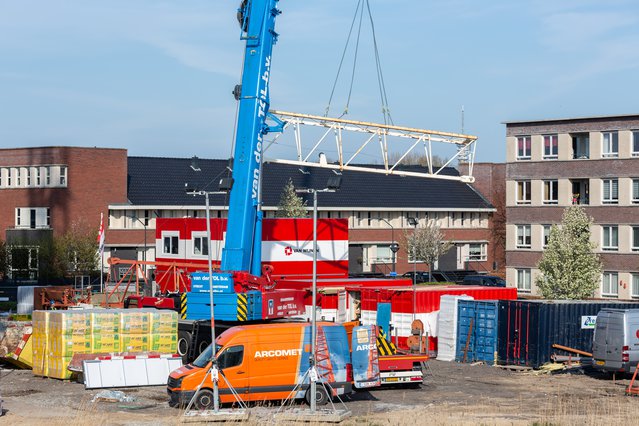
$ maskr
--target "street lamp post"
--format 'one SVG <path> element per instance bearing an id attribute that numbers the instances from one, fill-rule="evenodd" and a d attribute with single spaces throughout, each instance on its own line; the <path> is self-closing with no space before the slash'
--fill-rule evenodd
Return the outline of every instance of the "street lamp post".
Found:
<path id="1" fill-rule="evenodd" d="M 415 320 L 416 312 L 416 261 L 417 263 L 416 254 L 416 239 L 418 220 L 413 217 L 407 217 L 407 222 L 408 220 L 409 225 L 414 227 L 413 240 L 413 245 L 412 249 L 413 253 L 413 320 Z"/>
<path id="2" fill-rule="evenodd" d="M 392 242 L 390 246 L 390 248 L 392 255 L 392 270 L 393 274 L 391 275 L 395 276 L 396 274 L 396 254 L 400 248 L 399 244 L 395 242 L 394 235 L 394 228 L 392 224 L 387 220 L 383 218 L 379 218 L 381 220 L 390 226 L 391 230 L 391 236 Z"/>
<path id="3" fill-rule="evenodd" d="M 147 267 L 146 263 L 147 257 L 147 226 L 146 220 L 148 220 L 149 219 L 145 217 L 145 221 L 143 221 L 138 217 L 133 215 L 132 219 L 134 219 L 143 225 L 144 231 L 144 244 L 143 261 L 145 262 L 143 265 L 143 269 L 145 277 L 146 279 L 147 273 Z"/>
<path id="4" fill-rule="evenodd" d="M 317 193 L 324 192 L 336 192 L 341 185 L 341 176 L 330 177 L 326 188 L 321 190 L 311 189 L 305 189 L 295 190 L 299 193 L 313 193 L 313 249 L 312 284 L 312 301 L 311 324 L 311 355 L 309 360 L 310 368 L 310 409 L 311 413 L 315 413 L 317 409 L 317 403 L 316 399 L 317 391 L 317 381 L 318 377 L 316 369 L 317 356 L 316 351 L 317 326 L 316 319 L 317 295 L 317 216 L 318 209 Z"/>
<path id="5" fill-rule="evenodd" d="M 226 191 L 212 191 L 190 190 L 187 188 L 186 194 L 196 196 L 205 196 L 206 228 L 207 226 L 207 242 L 206 246 L 207 250 L 207 258 L 209 277 L 209 292 L 211 332 L 212 356 L 211 354 L 213 364 L 215 365 L 216 353 L 215 354 L 216 343 L 215 345 L 216 337 L 215 331 L 214 308 L 213 283 L 212 252 L 210 245 L 211 239 L 209 199 L 209 195 L 214 194 L 226 194 Z M 213 378 L 214 402 L 214 411 L 219 412 L 219 387 L 217 379 Z"/>

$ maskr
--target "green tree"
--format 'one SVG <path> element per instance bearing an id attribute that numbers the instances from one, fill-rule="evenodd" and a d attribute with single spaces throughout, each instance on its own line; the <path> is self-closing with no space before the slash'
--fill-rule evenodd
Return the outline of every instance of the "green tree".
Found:
<path id="1" fill-rule="evenodd" d="M 579 205 L 569 206 L 564 211 L 561 226 L 552 226 L 547 246 L 537 266 L 541 274 L 535 280 L 544 298 L 553 299 L 585 299 L 593 296 L 595 290 L 598 286 L 602 270 L 602 265 L 598 255 L 594 252 L 595 246 L 590 240 L 592 220 Z"/>
<path id="2" fill-rule="evenodd" d="M 296 194 L 292 179 L 289 179 L 282 192 L 276 216 L 283 218 L 294 218 L 307 217 L 306 202 L 301 197 Z"/>
<path id="3" fill-rule="evenodd" d="M 417 261 L 426 262 L 429 266 L 429 281 L 432 281 L 431 272 L 435 261 L 441 256 L 449 251 L 452 245 L 449 241 L 444 240 L 444 236 L 439 226 L 433 221 L 429 221 L 425 227 L 417 228 L 413 231 L 405 233 L 407 250 L 410 258 L 414 256 Z"/>
<path id="4" fill-rule="evenodd" d="M 82 223 L 75 222 L 65 234 L 58 238 L 53 243 L 53 248 L 55 252 L 55 258 L 56 266 L 63 268 L 66 274 L 71 275 L 86 275 L 98 270 L 98 257 L 97 230 L 91 228 Z"/>

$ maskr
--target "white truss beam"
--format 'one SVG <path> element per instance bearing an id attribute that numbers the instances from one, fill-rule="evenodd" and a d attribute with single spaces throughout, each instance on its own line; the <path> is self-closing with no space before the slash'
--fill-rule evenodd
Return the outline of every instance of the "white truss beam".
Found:
<path id="1" fill-rule="evenodd" d="M 304 114 L 272 110 L 269 112 L 285 122 L 284 129 L 293 126 L 297 157 L 295 160 L 273 159 L 268 160 L 278 163 L 312 167 L 319 167 L 337 170 L 355 170 L 376 173 L 433 178 L 461 181 L 470 183 L 475 181 L 472 174 L 477 136 L 407 127 Z M 407 171 L 398 169 L 404 159 L 412 152 L 422 146 L 427 165 L 424 172 Z M 377 138 L 379 144 L 379 163 L 384 167 L 376 168 L 353 164 L 368 146 L 374 146 L 370 143 Z M 432 143 L 456 145 L 457 151 L 443 166 L 438 168 L 433 167 Z M 334 146 L 338 157 L 335 164 L 320 160 L 316 162 L 310 160 L 319 149 L 331 143 L 329 136 L 331 132 L 335 135 Z M 413 141 L 394 164 L 389 161 L 389 148 L 392 143 L 392 138 L 400 138 Z M 468 163 L 469 174 L 461 176 L 449 176 L 439 173 L 457 158 Z M 302 131 L 302 126 L 322 127 L 327 129 L 319 139 L 312 138 L 306 145 Z M 346 134 L 348 132 L 370 134 L 364 141 L 350 141 Z M 278 140 L 279 134 L 266 146 L 265 151 Z M 370 157 L 361 163 L 370 163 Z M 344 152 L 351 153 L 348 157 L 344 157 Z M 393 147 L 396 152 L 398 146 L 394 145 Z"/>

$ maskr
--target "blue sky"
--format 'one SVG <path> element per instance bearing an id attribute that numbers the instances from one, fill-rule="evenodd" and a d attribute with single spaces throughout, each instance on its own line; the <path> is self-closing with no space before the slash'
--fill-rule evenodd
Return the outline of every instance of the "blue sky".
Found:
<path id="1" fill-rule="evenodd" d="M 236 105 L 230 91 L 240 78 L 243 47 L 234 14 L 240 1 L 202 0 L 20 1 L 0 0 L 0 147 L 62 145 L 128 148 L 130 155 L 223 158 L 230 154 Z M 465 132 L 478 136 L 477 161 L 505 161 L 503 121 L 639 113 L 639 3 L 635 1 L 562 1 L 370 0 L 390 107 L 395 124 L 445 131 L 461 131 L 460 106 L 465 108 Z M 357 0 L 281 0 L 279 6 L 283 13 L 276 21 L 280 39 L 274 50 L 271 86 L 272 108 L 320 115 L 324 113 Z M 382 122 L 369 29 L 364 26 L 358 69 L 348 118 Z M 338 116 L 345 101 L 345 80 L 341 80 L 333 106 Z"/>

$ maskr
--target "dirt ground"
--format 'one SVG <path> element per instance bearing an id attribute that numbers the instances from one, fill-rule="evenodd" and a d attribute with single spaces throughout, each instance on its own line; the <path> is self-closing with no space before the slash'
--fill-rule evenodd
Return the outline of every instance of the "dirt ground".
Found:
<path id="1" fill-rule="evenodd" d="M 594 374 L 537 374 L 533 372 L 511 371 L 489 366 L 431 361 L 427 384 L 418 389 L 390 388 L 355 393 L 345 400 L 345 405 L 353 414 L 342 424 L 353 425 L 435 424 L 448 425 L 471 424 L 523 425 L 534 424 L 591 425 L 612 424 L 634 424 L 639 416 L 639 398 L 625 396 L 624 391 L 629 382 L 628 378 L 614 380 Z M 168 407 L 165 387 L 122 389 L 127 395 L 137 398 L 132 402 L 91 402 L 98 390 L 85 390 L 82 384 L 35 377 L 29 370 L 0 370 L 0 395 L 4 400 L 5 416 L 0 418 L 0 424 L 99 425 L 174 425 L 183 423 L 180 410 Z M 276 424 L 272 417 L 278 408 L 261 405 L 252 407 L 248 424 Z"/>

